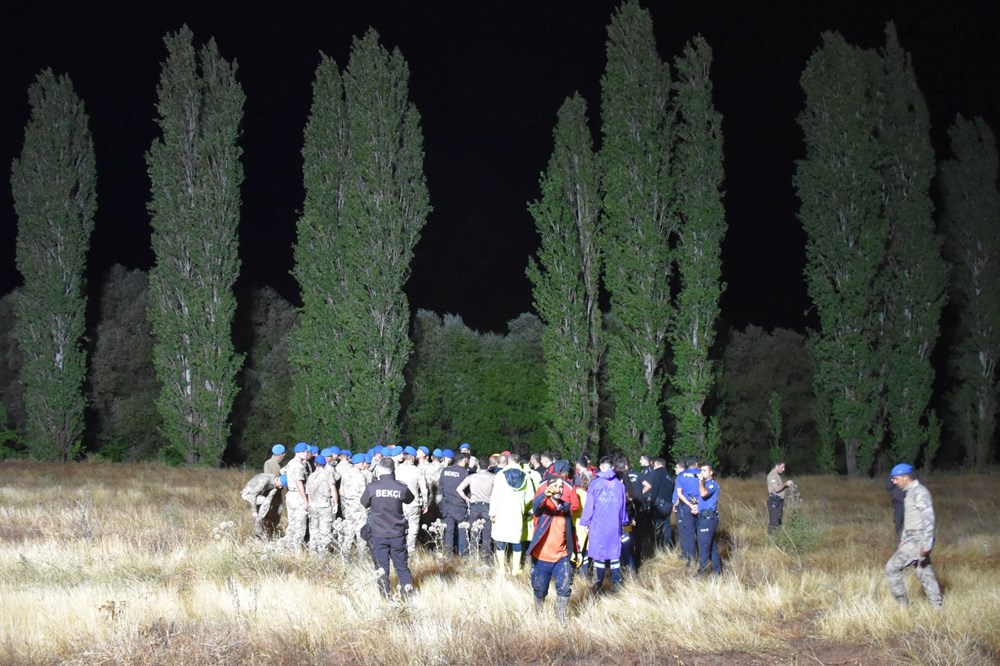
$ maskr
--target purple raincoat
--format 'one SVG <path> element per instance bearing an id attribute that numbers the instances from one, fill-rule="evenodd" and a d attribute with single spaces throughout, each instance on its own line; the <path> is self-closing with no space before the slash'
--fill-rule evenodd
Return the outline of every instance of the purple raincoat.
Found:
<path id="1" fill-rule="evenodd" d="M 615 470 L 599 471 L 589 486 L 583 511 L 579 525 L 589 527 L 587 555 L 595 561 L 618 560 L 621 554 L 621 541 L 622 527 L 629 523 L 626 508 L 626 493 L 624 485 L 616 476 Z"/>

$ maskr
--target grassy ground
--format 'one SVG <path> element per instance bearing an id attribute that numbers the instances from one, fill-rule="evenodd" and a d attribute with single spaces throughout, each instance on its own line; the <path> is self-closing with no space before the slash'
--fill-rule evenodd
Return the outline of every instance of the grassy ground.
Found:
<path id="1" fill-rule="evenodd" d="M 894 549 L 889 504 L 882 482 L 817 476 L 797 479 L 804 502 L 773 541 L 766 537 L 765 480 L 720 479 L 724 575 L 710 580 L 694 579 L 671 551 L 652 558 L 621 596 L 593 598 L 582 580 L 575 585 L 570 621 L 560 625 L 551 612 L 535 617 L 527 577 L 505 579 L 476 562 L 454 562 L 423 550 L 411 564 L 420 591 L 409 603 L 386 603 L 378 597 L 370 564 L 278 552 L 251 539 L 249 515 L 238 494 L 251 472 L 172 469 L 156 465 L 75 464 L 51 466 L 21 462 L 0 464 L 0 664 L 213 664 L 482 663 L 861 664 L 987 664 L 1000 662 L 1000 481 L 995 474 L 938 475 L 927 480 L 940 520 L 934 562 L 946 597 L 943 615 L 931 611 L 914 576 L 908 574 L 909 609 L 897 608 L 887 591 L 882 567 Z"/>

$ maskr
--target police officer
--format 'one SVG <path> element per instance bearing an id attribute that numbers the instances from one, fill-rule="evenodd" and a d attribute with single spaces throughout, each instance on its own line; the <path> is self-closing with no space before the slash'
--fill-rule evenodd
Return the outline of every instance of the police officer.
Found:
<path id="1" fill-rule="evenodd" d="M 719 520 L 718 512 L 719 488 L 718 484 L 714 479 L 714 467 L 708 464 L 703 464 L 698 475 L 700 500 L 697 506 L 697 541 L 700 558 L 698 570 L 698 574 L 707 573 L 710 561 L 712 573 L 717 574 L 721 573 L 721 564 L 716 537 L 716 533 Z"/>
<path id="2" fill-rule="evenodd" d="M 376 568 L 380 570 L 379 587 L 382 597 L 388 597 L 388 582 L 389 562 L 391 558 L 403 594 L 407 596 L 413 593 L 413 580 L 408 565 L 408 555 L 406 541 L 408 522 L 404 514 L 404 505 L 414 503 L 415 496 L 406 485 L 396 480 L 394 475 L 395 463 L 391 457 L 384 457 L 378 463 L 378 478 L 366 487 L 361 499 L 361 505 L 369 510 L 370 539 L 371 555 Z"/>
<path id="3" fill-rule="evenodd" d="M 468 506 L 465 500 L 458 492 L 458 487 L 469 474 L 468 465 L 470 456 L 466 454 L 459 454 L 454 463 L 441 470 L 439 483 L 442 497 L 440 507 L 445 523 L 444 548 L 447 554 L 454 552 L 456 537 L 457 532 L 458 548 L 458 554 L 463 557 L 466 553 L 468 537 L 467 530 L 458 530 L 458 524 L 468 521 Z M 443 458 L 448 458 L 455 455 L 449 450 L 444 450 Z"/>
<path id="4" fill-rule="evenodd" d="M 697 506 L 700 496 L 698 475 L 700 471 L 696 457 L 690 457 L 685 461 L 686 469 L 678 475 L 675 486 L 678 502 L 676 506 L 678 537 L 681 548 L 681 555 L 687 565 L 693 564 L 696 558 L 697 512 Z"/>

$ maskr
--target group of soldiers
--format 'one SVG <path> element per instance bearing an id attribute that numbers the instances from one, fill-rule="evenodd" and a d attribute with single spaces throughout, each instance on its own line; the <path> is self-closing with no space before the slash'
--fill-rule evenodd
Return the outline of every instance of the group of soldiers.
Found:
<path id="1" fill-rule="evenodd" d="M 539 607 L 555 581 L 559 616 L 565 615 L 574 571 L 581 570 L 590 577 L 595 592 L 602 592 L 609 571 L 612 592 L 622 586 L 621 568 L 637 570 L 641 559 L 658 547 L 678 545 L 681 558 L 703 576 L 722 572 L 717 540 L 719 487 L 712 465 L 690 458 L 675 463 L 672 477 L 663 458 L 642 457 L 634 470 L 625 457 L 602 458 L 596 467 L 584 456 L 573 465 L 551 453 L 533 454 L 526 460 L 508 450 L 477 461 L 466 442 L 456 451 L 407 446 L 375 447 L 364 453 L 298 443 L 286 464 L 286 446 L 276 443 L 262 473 L 250 478 L 241 495 L 251 505 L 255 536 L 273 539 L 283 510 L 287 520 L 282 547 L 326 553 L 335 548 L 343 555 L 367 550 L 380 571 L 380 590 L 387 596 L 389 561 L 394 565 L 404 595 L 414 590 L 407 560 L 415 553 L 420 527 L 445 553 L 466 556 L 474 552 L 503 572 L 518 575 L 525 567 L 524 552 L 530 555 L 531 582 Z M 940 607 L 940 591 L 933 592 L 927 533 L 933 544 L 933 511 L 926 488 L 903 473 L 910 467 L 904 464 L 892 470 L 898 486 L 914 489 L 907 511 L 900 549 L 887 566 L 892 593 L 899 599 L 901 570 L 915 563 L 932 603 Z M 796 486 L 780 478 L 786 467 L 780 460 L 767 475 L 769 534 L 782 524 L 784 498 Z M 920 533 L 916 556 L 903 563 L 901 554 Z"/>

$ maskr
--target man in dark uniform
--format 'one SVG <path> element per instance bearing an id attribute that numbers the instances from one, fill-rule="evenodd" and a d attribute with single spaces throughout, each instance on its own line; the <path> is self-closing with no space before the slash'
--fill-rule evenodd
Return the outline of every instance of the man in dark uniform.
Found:
<path id="1" fill-rule="evenodd" d="M 699 482 L 698 477 L 700 471 L 697 458 L 689 457 L 686 461 L 687 468 L 678 475 L 676 482 L 676 493 L 678 500 L 676 507 L 677 517 L 678 538 L 681 548 L 681 555 L 688 566 L 696 562 L 697 512 L 696 506 L 700 498 Z"/>
<path id="2" fill-rule="evenodd" d="M 413 580 L 408 565 L 408 555 L 406 541 L 408 522 L 404 515 L 403 505 L 412 503 L 415 497 L 406 485 L 397 481 L 394 476 L 395 462 L 387 457 L 380 460 L 378 467 L 378 479 L 367 485 L 361 499 L 361 505 L 369 510 L 370 544 L 373 562 L 381 571 L 379 579 L 379 588 L 383 597 L 388 597 L 388 575 L 390 558 L 395 569 L 403 595 L 409 596 L 413 591 Z"/>
<path id="3" fill-rule="evenodd" d="M 458 543 L 458 554 L 462 556 L 466 555 L 468 538 L 467 530 L 458 530 L 458 524 L 468 521 L 468 506 L 465 500 L 458 492 L 458 487 L 468 475 L 469 454 L 459 453 L 453 464 L 442 469 L 439 482 L 440 491 L 442 496 L 441 505 L 441 513 L 445 523 L 444 545 L 446 555 L 455 552 L 456 535 Z M 451 451 L 445 450 L 445 458 Z"/>
<path id="4" fill-rule="evenodd" d="M 651 473 L 644 481 L 644 493 L 649 499 L 649 509 L 653 525 L 654 537 L 656 544 L 664 548 L 669 547 L 670 537 L 670 518 L 673 510 L 674 488 L 674 480 L 669 475 L 664 458 L 658 458 L 654 460 Z"/>

